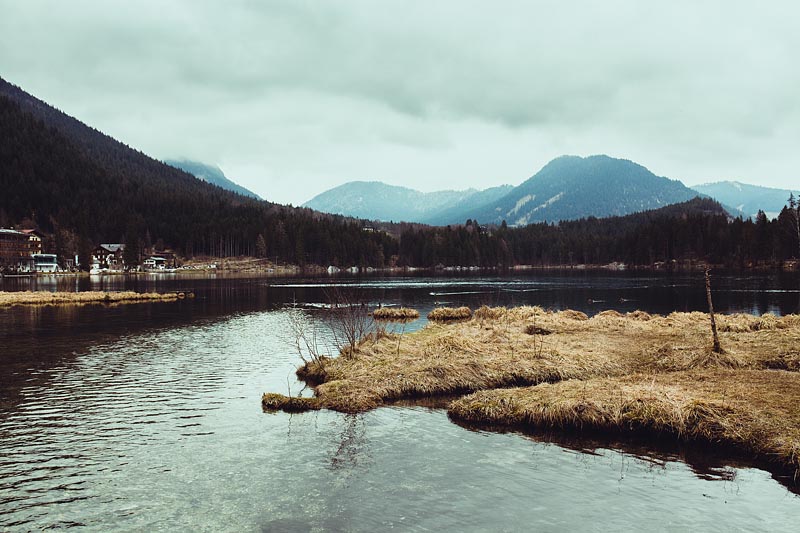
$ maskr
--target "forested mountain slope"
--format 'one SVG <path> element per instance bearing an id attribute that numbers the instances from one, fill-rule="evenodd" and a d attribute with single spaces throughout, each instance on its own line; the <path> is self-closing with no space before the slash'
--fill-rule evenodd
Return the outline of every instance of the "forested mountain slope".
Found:
<path id="1" fill-rule="evenodd" d="M 365 233 L 360 222 L 318 213 L 305 209 L 293 209 L 245 197 L 214 186 L 130 148 L 47 105 L 4 81 L 0 84 L 0 199 L 0 225 L 11 225 L 28 218 L 45 231 L 72 236 L 82 244 L 131 240 L 132 235 L 141 242 L 160 240 L 187 255 L 222 255 L 255 254 L 258 236 L 263 235 L 266 245 L 266 256 L 293 263 L 380 264 L 397 248 L 396 240 L 381 232 Z"/>
<path id="2" fill-rule="evenodd" d="M 482 223 L 499 223 L 504 220 L 511 226 L 523 226 L 534 222 L 573 220 L 589 216 L 600 217 L 618 216 L 662 207 L 667 205 L 686 201 L 699 195 L 679 181 L 657 176 L 642 166 L 630 161 L 598 155 L 589 157 L 565 156 L 554 159 L 533 176 L 496 201 L 464 211 L 459 218 L 464 219 L 475 219 Z"/>

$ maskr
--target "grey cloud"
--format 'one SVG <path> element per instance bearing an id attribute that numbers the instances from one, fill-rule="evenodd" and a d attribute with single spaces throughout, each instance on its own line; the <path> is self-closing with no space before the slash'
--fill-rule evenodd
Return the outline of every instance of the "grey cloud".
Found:
<path id="1" fill-rule="evenodd" d="M 633 158 L 663 174 L 693 182 L 728 177 L 785 187 L 798 160 L 790 146 L 800 141 L 800 109 L 796 95 L 800 78 L 794 59 L 800 41 L 796 28 L 800 11 L 793 2 L 676 2 L 655 4 L 635 1 L 511 2 L 332 1 L 230 2 L 0 2 L 0 75 L 73 114 L 158 157 L 188 156 L 218 164 L 262 196 L 298 204 L 322 189 L 350 179 L 383 179 L 426 189 L 519 182 L 558 153 L 604 153 Z"/>

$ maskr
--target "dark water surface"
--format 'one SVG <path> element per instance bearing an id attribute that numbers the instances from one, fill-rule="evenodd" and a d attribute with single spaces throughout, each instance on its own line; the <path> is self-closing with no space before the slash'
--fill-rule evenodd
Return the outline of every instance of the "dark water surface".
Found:
<path id="1" fill-rule="evenodd" d="M 290 347 L 287 305 L 297 302 L 313 323 L 331 280 L 288 280 L 152 277 L 130 278 L 1 280 L 0 290 L 51 289 L 194 290 L 195 300 L 117 306 L 20 307 L 0 311 L 0 531 L 76 527 L 93 530 L 272 531 L 481 530 L 501 531 L 560 530 L 733 530 L 794 531 L 800 517 L 800 498 L 765 471 L 728 460 L 584 442 L 548 441 L 541 436 L 471 430 L 451 423 L 443 410 L 420 407 L 388 407 L 357 416 L 326 412 L 299 415 L 265 414 L 260 409 L 260 393 L 300 389 L 292 373 L 300 360 Z M 337 279 L 374 304 L 405 304 L 426 312 L 438 303 L 509 305 L 530 304 L 595 312 L 608 308 L 666 313 L 676 310 L 705 310 L 702 280 L 696 275 L 661 276 L 578 272 L 509 277 L 413 277 Z M 715 305 L 721 312 L 797 313 L 800 301 L 798 276 L 720 276 L 715 277 Z"/>

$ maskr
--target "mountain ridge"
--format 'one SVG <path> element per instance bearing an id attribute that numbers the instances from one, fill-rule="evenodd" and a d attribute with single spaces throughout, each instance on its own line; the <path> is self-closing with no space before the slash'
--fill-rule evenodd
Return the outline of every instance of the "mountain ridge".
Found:
<path id="1" fill-rule="evenodd" d="M 163 161 L 166 164 L 184 171 L 203 181 L 233 192 L 259 200 L 264 200 L 259 195 L 240 185 L 226 176 L 222 170 L 216 165 L 211 165 L 196 161 L 183 158 L 185 159 L 167 159 Z"/>
<path id="2" fill-rule="evenodd" d="M 777 216 L 786 204 L 791 192 L 796 195 L 800 194 L 795 190 L 775 188 L 749 184 L 733 180 L 725 180 L 721 181 L 709 182 L 692 186 L 692 189 L 714 198 L 723 204 L 736 209 L 745 217 L 756 217 L 759 210 L 765 212 L 769 218 L 773 218 Z"/>
<path id="3" fill-rule="evenodd" d="M 387 184 L 376 180 L 358 180 L 348 182 L 322 192 L 302 205 L 320 211 L 382 221 L 405 221 L 425 223 L 440 210 L 453 208 L 468 202 L 482 203 L 497 198 L 513 187 L 509 185 L 503 185 L 482 190 L 472 188 L 463 190 L 444 190 L 425 192 L 403 186 Z"/>
<path id="4" fill-rule="evenodd" d="M 564 155 L 552 160 L 531 177 L 516 186 L 505 185 L 482 190 L 444 191 L 425 193 L 404 187 L 375 182 L 350 182 L 320 193 L 304 205 L 318 210 L 368 218 L 412 221 L 435 225 L 463 224 L 468 219 L 490 224 L 499 224 L 505 220 L 509 226 L 522 226 L 532 223 L 546 221 L 556 222 L 591 217 L 621 216 L 690 200 L 700 194 L 679 181 L 655 175 L 642 165 L 629 160 L 600 155 L 584 157 Z M 387 191 L 395 195 L 387 201 Z"/>

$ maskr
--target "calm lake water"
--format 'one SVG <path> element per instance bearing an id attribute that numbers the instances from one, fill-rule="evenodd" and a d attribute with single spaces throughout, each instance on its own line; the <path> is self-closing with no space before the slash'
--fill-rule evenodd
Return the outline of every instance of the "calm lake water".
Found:
<path id="1" fill-rule="evenodd" d="M 767 471 L 725 458 L 707 457 L 693 449 L 656 450 L 613 444 L 468 429 L 450 422 L 442 409 L 417 406 L 383 408 L 357 416 L 324 411 L 299 415 L 262 413 L 259 396 L 266 391 L 300 390 L 293 373 L 300 360 L 288 344 L 287 306 L 296 301 L 313 323 L 331 282 L 344 284 L 372 304 L 404 304 L 426 312 L 436 305 L 536 305 L 596 312 L 607 308 L 665 313 L 675 310 L 705 310 L 703 283 L 700 275 L 642 275 L 577 272 L 504 277 L 420 277 L 309 279 L 174 278 L 16 279 L 0 281 L 0 290 L 85 290 L 89 289 L 192 290 L 198 297 L 187 301 L 115 306 L 0 309 L 0 531 L 77 527 L 90 530 L 277 531 L 417 531 L 732 530 L 795 531 L 800 513 L 800 498 Z M 797 275 L 715 276 L 715 306 L 720 312 L 796 313 L 800 307 L 800 280 Z"/>

